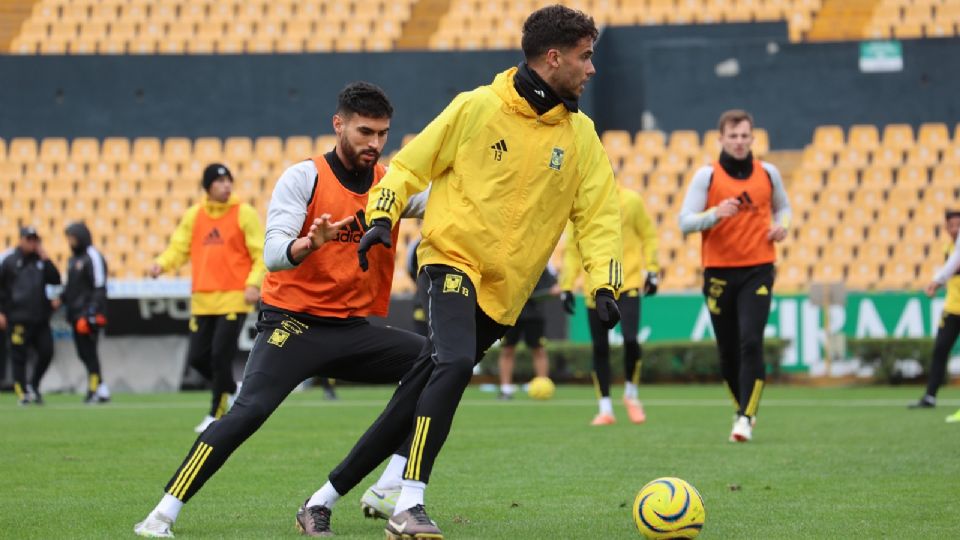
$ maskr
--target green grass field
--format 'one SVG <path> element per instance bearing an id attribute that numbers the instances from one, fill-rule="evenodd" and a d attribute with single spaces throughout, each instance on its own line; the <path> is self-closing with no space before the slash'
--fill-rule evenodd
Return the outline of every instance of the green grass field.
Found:
<path id="1" fill-rule="evenodd" d="M 644 426 L 629 425 L 620 406 L 617 426 L 589 427 L 595 407 L 591 388 L 561 387 L 552 402 L 534 402 L 524 398 L 502 403 L 472 387 L 466 394 L 427 493 L 427 508 L 450 539 L 639 538 L 628 509 L 638 488 L 659 476 L 680 476 L 700 489 L 708 516 L 701 538 L 960 538 L 960 424 L 945 424 L 944 417 L 960 405 L 960 390 L 944 389 L 937 410 L 908 411 L 904 405 L 921 394 L 921 388 L 817 389 L 773 386 L 766 390 L 753 443 L 738 446 L 727 442 L 732 416 L 724 388 L 717 386 L 656 386 L 641 388 L 649 419 Z M 168 479 L 194 440 L 193 429 L 209 400 L 206 393 L 142 395 L 118 395 L 109 406 L 83 407 L 78 396 L 49 396 L 46 407 L 18 408 L 6 394 L 0 421 L 3 489 L 0 498 L 0 538 L 133 538 L 132 527 L 156 504 Z M 294 513 L 382 408 L 390 390 L 347 387 L 338 402 L 325 402 L 319 390 L 294 394 L 184 509 L 174 529 L 179 538 L 295 538 Z M 339 538 L 382 538 L 383 523 L 362 518 L 357 500 L 374 475 L 336 505 L 332 525 Z"/>

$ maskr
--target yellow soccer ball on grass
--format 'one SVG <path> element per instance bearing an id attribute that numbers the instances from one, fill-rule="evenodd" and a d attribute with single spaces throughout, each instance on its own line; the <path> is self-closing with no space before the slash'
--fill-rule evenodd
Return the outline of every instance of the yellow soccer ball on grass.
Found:
<path id="1" fill-rule="evenodd" d="M 641 535 L 645 538 L 653 540 L 666 539 L 691 539 L 697 537 L 704 526 L 705 518 L 705 510 L 701 496 L 695 488 L 684 480 L 673 477 L 664 477 L 652 481 L 643 487 L 637 495 L 632 508 L 633 517 Z"/>
<path id="2" fill-rule="evenodd" d="M 532 399 L 539 400 L 547 400 L 552 398 L 555 392 L 555 386 L 552 380 L 547 377 L 535 377 L 529 382 L 527 390 L 528 394 Z"/>

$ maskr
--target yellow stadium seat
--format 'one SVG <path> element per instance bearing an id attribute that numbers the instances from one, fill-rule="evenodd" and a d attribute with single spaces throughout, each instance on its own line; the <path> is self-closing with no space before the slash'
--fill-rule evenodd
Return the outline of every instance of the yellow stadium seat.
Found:
<path id="1" fill-rule="evenodd" d="M 100 157 L 100 148 L 98 139 L 87 137 L 81 137 L 73 140 L 70 153 L 70 160 L 76 163 L 90 164 L 98 161 Z"/>
<path id="2" fill-rule="evenodd" d="M 5 163 L 7 156 L 7 144 L 6 139 L 0 138 L 0 164 Z M 0 175 L 0 178 L 2 178 L 2 175 Z"/>
<path id="3" fill-rule="evenodd" d="M 157 51 L 158 54 L 180 55 L 186 52 L 185 40 L 167 38 L 158 40 Z"/>
<path id="4" fill-rule="evenodd" d="M 175 22 L 178 19 L 177 14 L 176 5 L 164 2 L 150 2 L 150 13 L 149 20 L 158 24 L 171 23 Z"/>
<path id="5" fill-rule="evenodd" d="M 957 200 L 957 190 L 954 184 L 951 186 L 931 186 L 925 189 L 923 193 L 923 204 L 917 206 L 917 212 L 925 213 L 929 211 L 934 211 L 938 212 L 947 208 L 956 208 L 960 207 Z"/>
<path id="6" fill-rule="evenodd" d="M 81 36 L 70 41 L 68 48 L 70 54 L 75 55 L 93 55 L 97 53 L 98 38 L 90 36 Z"/>
<path id="7" fill-rule="evenodd" d="M 938 166 L 933 169 L 932 179 L 931 184 L 935 186 L 955 187 L 960 185 L 960 165 L 956 164 L 949 164 L 945 163 Z"/>
<path id="8" fill-rule="evenodd" d="M 851 192 L 858 187 L 857 169 L 850 167 L 841 167 L 839 166 L 828 171 L 826 187 L 831 190 Z"/>
<path id="9" fill-rule="evenodd" d="M 854 191 L 852 204 L 855 206 L 870 209 L 875 209 L 881 207 L 884 203 L 884 192 L 883 188 L 875 187 L 862 187 Z"/>
<path id="10" fill-rule="evenodd" d="M 954 23 L 942 20 L 935 20 L 923 23 L 923 31 L 925 36 L 931 38 L 941 38 L 952 37 L 956 34 Z"/>
<path id="11" fill-rule="evenodd" d="M 837 165 L 852 168 L 860 169 L 867 166 L 869 158 L 869 153 L 862 149 L 854 147 L 849 147 L 839 151 L 837 158 Z"/>
<path id="12" fill-rule="evenodd" d="M 812 269 L 811 281 L 818 283 L 830 283 L 844 281 L 843 265 L 827 260 L 821 260 L 819 263 L 814 265 Z"/>
<path id="13" fill-rule="evenodd" d="M 851 147 L 871 151 L 879 147 L 879 132 L 875 125 L 860 125 L 858 124 L 851 126 L 848 136 L 848 146 Z"/>
<path id="14" fill-rule="evenodd" d="M 127 49 L 128 53 L 133 55 L 140 54 L 155 54 L 157 51 L 157 40 L 145 37 L 138 37 L 127 41 Z"/>
<path id="15" fill-rule="evenodd" d="M 50 137 L 42 139 L 39 149 L 39 160 L 47 163 L 56 164 L 60 164 L 65 163 L 68 159 L 69 153 L 67 139 L 60 137 Z"/>
<path id="16" fill-rule="evenodd" d="M 879 288 L 896 290 L 915 287 L 919 277 L 917 270 L 916 264 L 899 261 L 889 261 L 882 266 L 882 276 L 878 284 Z"/>
<path id="17" fill-rule="evenodd" d="M 297 162 L 314 156 L 313 142 L 312 138 L 308 136 L 291 136 L 286 139 L 284 149 L 284 157 L 289 162 Z"/>
<path id="18" fill-rule="evenodd" d="M 68 45 L 71 38 L 65 37 L 61 35 L 53 35 L 39 42 L 39 50 L 41 54 L 62 55 L 68 53 Z"/>
<path id="19" fill-rule="evenodd" d="M 685 157 L 691 157 L 700 153 L 700 144 L 698 132 L 691 130 L 677 130 L 670 134 L 666 152 Z"/>
<path id="20" fill-rule="evenodd" d="M 161 154 L 161 147 L 159 139 L 154 137 L 138 137 L 133 141 L 131 158 L 139 162 L 151 165 L 159 161 Z M 108 152 L 107 147 L 107 141 L 105 141 L 104 155 L 106 156 Z"/>
<path id="21" fill-rule="evenodd" d="M 314 155 L 322 155 L 334 149 L 337 143 L 337 139 L 335 135 L 321 135 L 316 138 L 314 148 Z"/>
<path id="22" fill-rule="evenodd" d="M 933 150 L 942 150 L 946 148 L 950 145 L 950 135 L 947 126 L 942 123 L 923 123 L 918 130 L 917 144 L 921 147 Z"/>
<path id="23" fill-rule="evenodd" d="M 901 22 L 893 26 L 893 34 L 895 38 L 904 39 L 916 39 L 924 37 L 924 32 L 923 23 L 919 22 Z"/>
<path id="24" fill-rule="evenodd" d="M 251 139 L 247 137 L 229 137 L 224 141 L 223 148 L 223 155 L 220 159 L 224 161 L 229 167 L 238 163 L 249 161 L 253 156 L 253 145 Z"/>
<path id="25" fill-rule="evenodd" d="M 611 158 L 618 159 L 622 159 L 633 151 L 633 145 L 630 133 L 623 130 L 609 130 L 602 133 L 601 140 L 603 145 L 607 153 Z"/>
<path id="26" fill-rule="evenodd" d="M 834 211 L 839 212 L 846 208 L 850 202 L 850 198 L 847 191 L 835 191 L 830 189 L 828 184 L 828 188 L 819 195 L 819 206 L 821 207 L 828 208 Z"/>
<path id="27" fill-rule="evenodd" d="M 204 36 L 196 36 L 186 40 L 186 51 L 191 54 L 213 54 L 216 50 L 216 39 L 210 36 Z"/>
<path id="28" fill-rule="evenodd" d="M 809 265 L 802 263 L 789 262 L 778 266 L 775 286 L 777 290 L 788 292 L 795 292 L 805 290 L 809 283 Z"/>
<path id="29" fill-rule="evenodd" d="M 656 157 L 661 155 L 665 152 L 666 146 L 666 138 L 663 132 L 659 131 L 640 131 L 636 134 L 635 143 L 635 151 L 644 155 Z"/>
<path id="30" fill-rule="evenodd" d="M 902 150 L 888 147 L 882 147 L 873 152 L 872 163 L 874 166 L 893 167 L 897 167 L 903 163 L 903 156 L 904 152 Z"/>
<path id="31" fill-rule="evenodd" d="M 125 54 L 127 50 L 127 40 L 110 36 L 107 36 L 97 40 L 97 49 L 100 55 L 118 55 Z"/>
<path id="32" fill-rule="evenodd" d="M 929 167 L 933 167 L 939 163 L 938 150 L 925 146 L 918 145 L 910 149 L 907 153 L 905 163 L 909 165 Z"/>
<path id="33" fill-rule="evenodd" d="M 193 151 L 193 158 L 208 164 L 223 161 L 223 147 L 219 138 L 213 137 L 201 137 L 194 140 Z"/>
<path id="34" fill-rule="evenodd" d="M 803 168 L 794 171 L 789 187 L 790 191 L 802 191 L 810 193 L 818 193 L 823 187 L 823 179 L 824 177 L 823 170 L 815 168 L 811 169 Z"/>
<path id="35" fill-rule="evenodd" d="M 861 261 L 857 261 L 848 265 L 846 282 L 846 287 L 853 290 L 872 290 L 875 286 L 875 284 L 879 277 L 879 264 Z"/>
<path id="36" fill-rule="evenodd" d="M 646 155 L 638 153 L 632 153 L 627 155 L 623 164 L 622 172 L 632 174 L 637 174 L 641 175 L 652 171 L 654 167 L 654 159 Z"/>
<path id="37" fill-rule="evenodd" d="M 648 191 L 664 195 L 670 195 L 679 193 L 679 187 L 678 174 L 670 170 L 658 170 L 646 176 L 645 188 L 644 192 Z"/>
<path id="38" fill-rule="evenodd" d="M 834 228 L 831 235 L 832 239 L 832 243 L 840 244 L 849 249 L 862 243 L 864 239 L 864 227 L 861 225 L 857 225 L 849 223 L 842 223 Z"/>
<path id="39" fill-rule="evenodd" d="M 870 166 L 863 170 L 861 181 L 862 188 L 872 188 L 885 189 L 893 184 L 893 177 L 891 168 L 879 166 Z"/>
<path id="40" fill-rule="evenodd" d="M 825 170 L 834 166 L 834 156 L 832 152 L 821 150 L 809 145 L 804 150 L 801 159 L 801 166 L 806 169 L 821 170 Z"/>
<path id="41" fill-rule="evenodd" d="M 23 55 L 32 55 L 38 53 L 39 45 L 38 39 L 46 39 L 44 38 L 33 38 L 21 35 L 19 35 L 14 37 L 10 44 L 10 54 Z"/>
<path id="42" fill-rule="evenodd" d="M 101 161 L 113 164 L 121 164 L 127 162 L 130 158 L 130 143 L 128 139 L 120 137 L 111 137 L 105 139 L 101 150 Z"/>
<path id="43" fill-rule="evenodd" d="M 811 209 L 806 217 L 806 222 L 813 222 L 825 227 L 832 227 L 838 224 L 840 220 L 839 217 L 841 210 L 824 205 Z"/>
<path id="44" fill-rule="evenodd" d="M 819 149 L 836 152 L 842 149 L 845 145 L 843 129 L 839 126 L 835 125 L 818 126 L 814 131 L 813 146 Z"/>
<path id="45" fill-rule="evenodd" d="M 164 140 L 162 148 L 162 159 L 168 163 L 182 164 L 189 160 L 192 155 L 192 145 L 190 140 L 184 137 L 171 137 Z"/>
<path id="46" fill-rule="evenodd" d="M 901 24 L 917 24 L 921 25 L 932 20 L 932 13 L 931 6 L 927 4 L 917 3 L 916 4 L 906 5 L 904 8 L 903 15 L 901 19 Z"/>
<path id="47" fill-rule="evenodd" d="M 253 155 L 259 159 L 272 163 L 276 163 L 282 161 L 283 157 L 283 141 L 278 137 L 259 137 L 255 140 L 254 147 L 254 151 Z"/>
<path id="48" fill-rule="evenodd" d="M 282 36 L 275 41 L 275 51 L 281 53 L 301 53 L 305 48 L 305 40 L 302 38 L 294 36 Z"/>
<path id="49" fill-rule="evenodd" d="M 768 153 L 770 149 L 770 144 L 768 132 L 763 128 L 754 128 L 753 131 L 754 141 L 752 145 L 752 150 L 755 156 L 762 156 Z"/>
<path id="50" fill-rule="evenodd" d="M 900 205 L 909 208 L 913 208 L 919 201 L 919 188 L 912 186 L 905 186 L 895 185 L 887 191 L 887 203 L 893 205 Z"/>
<path id="51" fill-rule="evenodd" d="M 956 199 L 951 195 L 948 200 L 944 195 L 946 191 L 942 188 L 932 188 L 923 191 L 923 203 L 917 206 L 911 219 L 911 223 L 922 224 L 929 226 L 935 226 L 940 224 L 943 220 L 944 212 L 947 207 L 946 200 L 953 201 Z"/>
<path id="52" fill-rule="evenodd" d="M 882 142 L 884 147 L 900 150 L 904 150 L 908 149 L 914 145 L 914 136 L 912 127 L 908 124 L 891 124 L 884 127 L 883 132 L 883 137 Z"/>
<path id="53" fill-rule="evenodd" d="M 890 257 L 890 248 L 886 245 L 869 242 L 864 242 L 856 247 L 856 258 L 873 264 L 879 264 L 887 261 Z"/>
<path id="54" fill-rule="evenodd" d="M 902 166 L 897 171 L 896 185 L 901 186 L 905 186 L 917 188 L 924 188 L 928 183 L 928 172 L 926 167 L 922 166 Z"/>

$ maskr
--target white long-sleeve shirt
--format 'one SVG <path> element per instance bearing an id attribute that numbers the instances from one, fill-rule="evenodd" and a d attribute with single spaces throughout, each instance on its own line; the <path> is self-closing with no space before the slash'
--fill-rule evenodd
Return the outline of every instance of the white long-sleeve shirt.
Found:
<path id="1" fill-rule="evenodd" d="M 265 234 L 264 263 L 269 271 L 285 270 L 297 266 L 288 257 L 288 248 L 299 236 L 304 224 L 318 172 L 315 163 L 310 159 L 292 165 L 284 171 L 274 189 L 268 209 Z M 430 190 L 425 191 L 413 196 L 407 204 L 400 218 L 422 218 Z M 337 215 L 333 219 L 341 219 Z"/>
<path id="2" fill-rule="evenodd" d="M 713 227 L 719 220 L 716 215 L 716 207 L 707 209 L 706 205 L 713 169 L 712 165 L 700 167 L 694 175 L 686 193 L 679 216 L 679 223 L 681 231 L 685 234 L 702 231 Z M 789 224 L 792 212 L 780 172 L 774 165 L 766 162 L 760 162 L 770 177 L 773 190 L 771 199 L 774 222 L 786 228 Z"/>

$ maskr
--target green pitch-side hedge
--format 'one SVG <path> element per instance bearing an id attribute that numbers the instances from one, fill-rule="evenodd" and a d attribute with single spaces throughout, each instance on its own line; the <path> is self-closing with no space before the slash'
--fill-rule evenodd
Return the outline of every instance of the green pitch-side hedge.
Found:
<path id="1" fill-rule="evenodd" d="M 674 342 L 657 342 L 643 345 L 641 381 L 646 382 L 702 382 L 718 380 L 720 371 L 716 344 L 712 341 L 678 341 Z M 550 362 L 550 376 L 559 382 L 570 381 L 589 381 L 591 376 L 592 356 L 591 345 L 566 342 L 548 342 L 546 346 Z M 764 343 L 764 354 L 772 379 L 780 379 L 780 356 L 787 342 L 780 339 L 766 339 Z M 532 376 L 530 351 L 524 346 L 520 346 L 517 350 L 514 376 L 516 380 L 523 380 Z M 489 375 L 497 374 L 499 347 L 493 347 L 487 354 L 481 364 L 482 373 Z M 611 345 L 611 374 L 616 378 L 623 378 L 622 347 Z"/>

